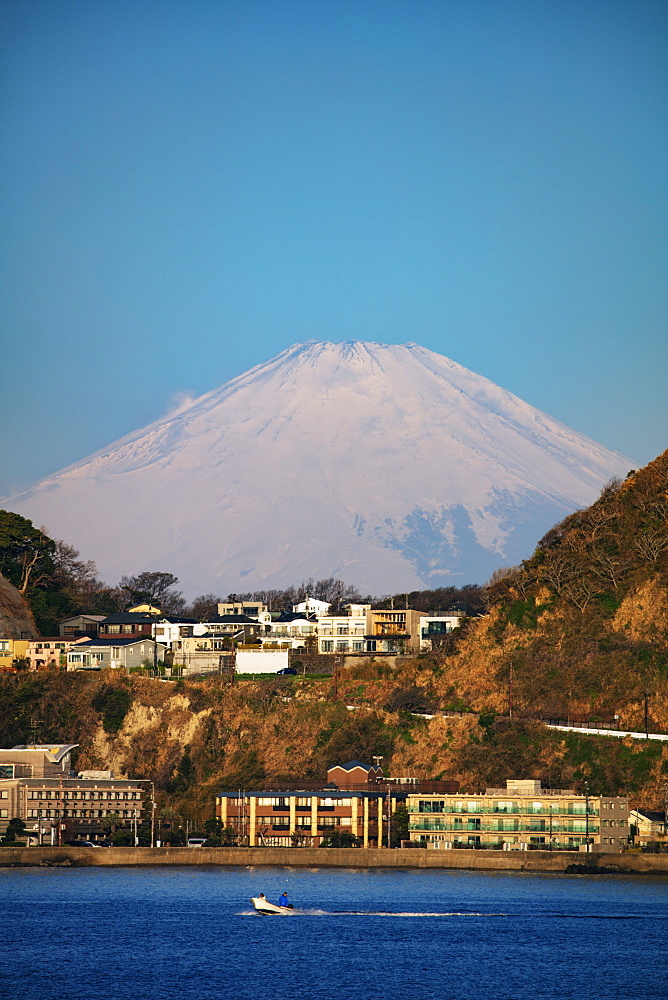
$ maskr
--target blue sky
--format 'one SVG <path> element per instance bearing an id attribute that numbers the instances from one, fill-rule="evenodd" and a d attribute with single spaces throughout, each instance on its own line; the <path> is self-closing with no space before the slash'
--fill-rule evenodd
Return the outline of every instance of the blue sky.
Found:
<path id="1" fill-rule="evenodd" d="M 2 132 L 2 365 L 0 494 L 15 491 L 164 414 L 181 394 L 199 395 L 295 343 L 311 339 L 416 342 L 454 359 L 641 465 L 667 447 L 667 179 L 668 8 L 664 2 L 622 2 L 306 0 L 4 0 L 0 10 Z"/>

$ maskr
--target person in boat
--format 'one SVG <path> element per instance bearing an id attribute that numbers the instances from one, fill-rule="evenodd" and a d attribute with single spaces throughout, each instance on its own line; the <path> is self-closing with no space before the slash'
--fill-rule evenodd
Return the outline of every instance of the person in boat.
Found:
<path id="1" fill-rule="evenodd" d="M 288 897 L 285 891 L 281 896 L 277 904 L 282 907 L 289 907 L 289 902 Z"/>

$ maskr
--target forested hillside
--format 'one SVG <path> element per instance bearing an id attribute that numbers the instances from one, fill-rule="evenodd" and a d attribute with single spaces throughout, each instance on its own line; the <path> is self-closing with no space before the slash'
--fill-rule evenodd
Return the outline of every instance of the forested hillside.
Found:
<path id="1" fill-rule="evenodd" d="M 592 791 L 629 794 L 632 804 L 662 809 L 668 775 L 668 751 L 661 743 L 565 734 L 547 729 L 539 720 L 543 717 L 599 720 L 643 731 L 646 707 L 650 729 L 668 732 L 668 453 L 648 467 L 609 487 L 592 507 L 572 515 L 548 533 L 528 561 L 503 575 L 487 588 L 488 615 L 470 621 L 441 648 L 397 665 L 390 660 L 362 661 L 327 678 L 313 676 L 239 680 L 230 686 L 219 677 L 170 683 L 128 675 L 17 674 L 0 676 L 0 746 L 26 741 L 37 729 L 41 738 L 80 744 L 78 767 L 111 767 L 118 773 L 154 779 L 160 792 L 161 807 L 196 820 L 208 817 L 217 787 L 251 788 L 279 778 L 322 777 L 330 763 L 381 754 L 388 774 L 455 778 L 469 791 L 503 783 L 507 777 L 536 777 L 555 787 L 582 787 L 586 779 Z M 443 717 L 436 712 L 459 709 L 462 717 Z"/>

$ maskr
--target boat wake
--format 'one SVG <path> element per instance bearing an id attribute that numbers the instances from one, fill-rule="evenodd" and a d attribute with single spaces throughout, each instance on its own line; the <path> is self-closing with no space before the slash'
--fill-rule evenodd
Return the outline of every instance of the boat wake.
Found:
<path id="1" fill-rule="evenodd" d="M 397 912 L 389 911 L 328 911 L 320 909 L 312 908 L 308 909 L 296 909 L 289 911 L 292 916 L 330 917 L 353 916 L 368 916 L 392 918 L 409 918 L 476 917 L 496 917 L 509 915 L 504 913 L 485 913 L 474 911 L 460 911 L 416 912 L 401 911 Z M 244 910 L 238 915 L 255 915 L 255 910 Z"/>

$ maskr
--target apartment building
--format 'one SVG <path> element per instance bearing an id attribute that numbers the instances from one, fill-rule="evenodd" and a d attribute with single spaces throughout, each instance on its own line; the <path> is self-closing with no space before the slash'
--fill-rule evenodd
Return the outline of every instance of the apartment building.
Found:
<path id="1" fill-rule="evenodd" d="M 70 771 L 71 755 L 76 745 L 50 745 L 19 746 L 0 750 L 0 834 L 4 833 L 11 818 L 20 818 L 25 822 L 29 838 L 38 843 L 63 843 L 66 839 L 94 837 L 102 831 L 105 818 L 112 817 L 118 826 L 129 826 L 140 823 L 144 792 L 140 782 L 122 779 L 76 776 Z"/>
<path id="2" fill-rule="evenodd" d="M 627 798 L 579 794 L 572 790 L 543 789 L 539 780 L 508 780 L 505 789 L 488 788 L 484 794 L 428 795 L 413 793 L 408 796 L 409 834 L 411 841 L 426 843 L 428 848 L 475 848 L 592 850 L 618 853 L 629 841 L 629 804 Z"/>
<path id="3" fill-rule="evenodd" d="M 216 796 L 216 815 L 226 826 L 235 829 L 239 843 L 254 846 L 289 847 L 318 846 L 334 831 L 348 832 L 358 839 L 361 846 L 374 848 L 385 845 L 394 812 L 399 803 L 405 803 L 410 789 L 453 791 L 458 786 L 451 782 L 418 782 L 411 779 L 395 780 L 382 778 L 382 770 L 355 760 L 329 769 L 326 782 L 305 780 L 286 782 L 254 792 L 222 791 Z"/>

